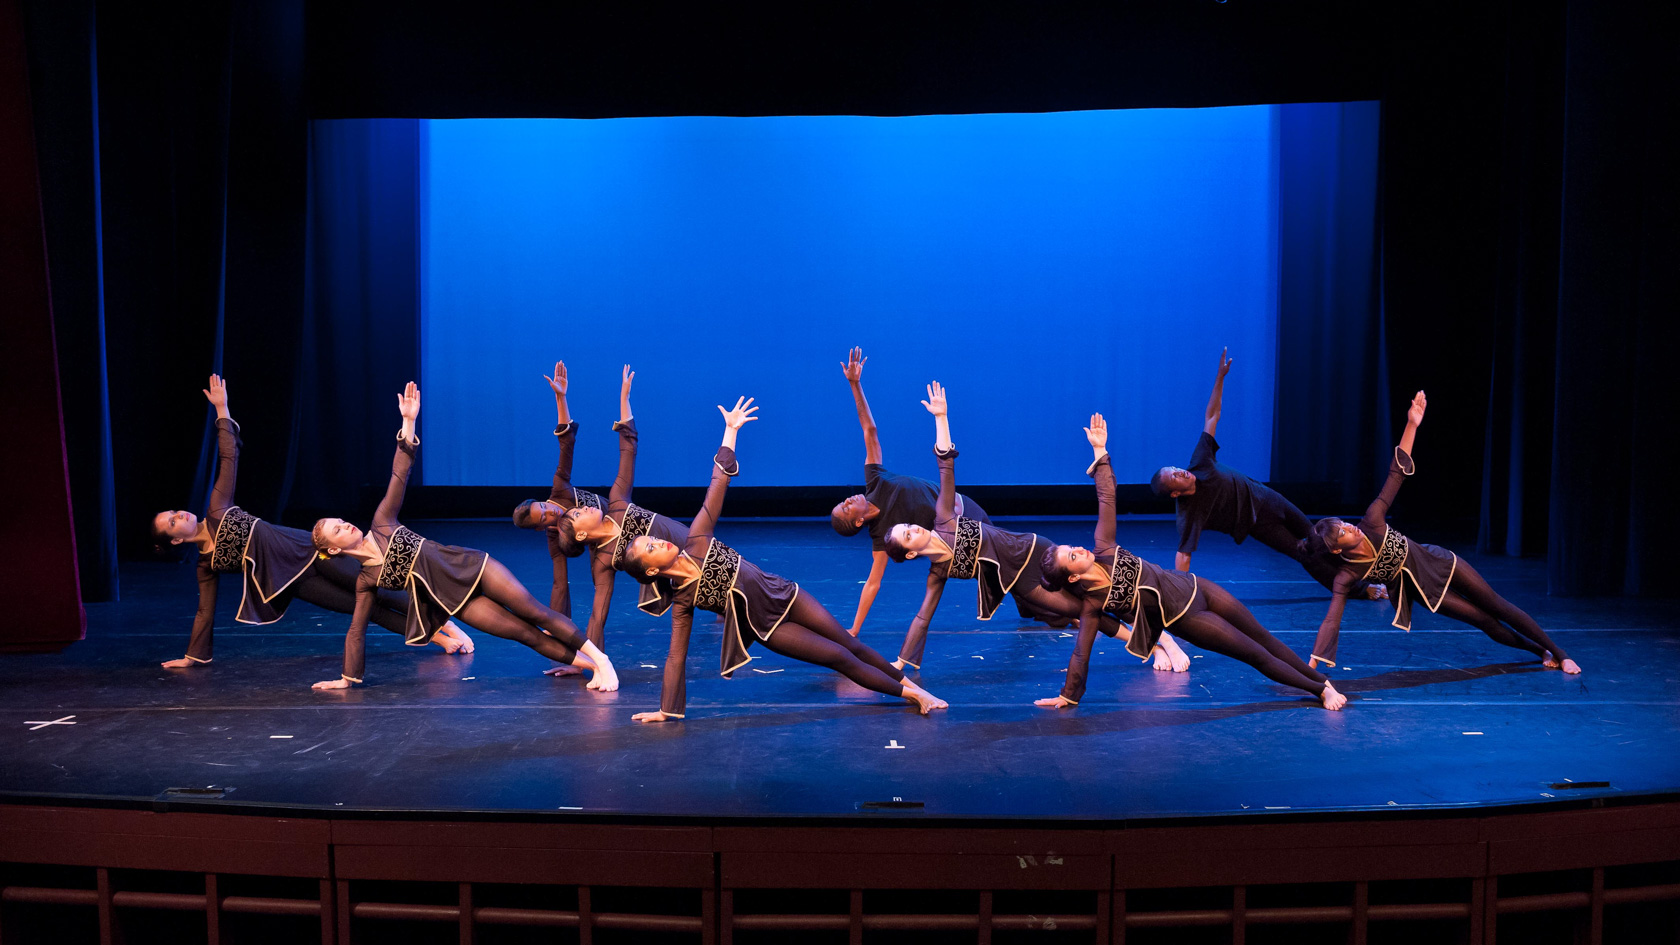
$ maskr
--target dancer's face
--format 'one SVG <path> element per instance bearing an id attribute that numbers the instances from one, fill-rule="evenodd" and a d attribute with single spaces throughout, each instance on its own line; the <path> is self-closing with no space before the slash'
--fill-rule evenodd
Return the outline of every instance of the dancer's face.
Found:
<path id="1" fill-rule="evenodd" d="M 898 545 L 904 549 L 906 558 L 913 558 L 926 552 L 933 540 L 932 532 L 918 525 L 910 524 L 897 524 L 891 529 L 889 534 Z"/>
<path id="2" fill-rule="evenodd" d="M 341 519 L 335 518 L 328 518 L 321 521 L 320 530 L 324 541 L 332 551 L 341 551 L 353 548 L 362 542 L 363 534 L 359 528 Z"/>
<path id="3" fill-rule="evenodd" d="M 1356 549 L 1361 543 L 1363 536 L 1357 526 L 1345 521 L 1337 521 L 1326 543 L 1330 550 L 1339 553 L 1345 553 Z"/>
<path id="4" fill-rule="evenodd" d="M 632 550 L 649 574 L 663 573 L 675 563 L 681 550 L 673 543 L 645 535 L 637 538 L 632 544 Z"/>
<path id="5" fill-rule="evenodd" d="M 1160 470 L 1162 482 L 1172 497 L 1176 498 L 1182 495 L 1194 494 L 1196 487 L 1196 480 L 1193 474 L 1180 467 L 1168 466 Z"/>
<path id="6" fill-rule="evenodd" d="M 1087 549 L 1077 546 L 1062 545 L 1057 547 L 1056 558 L 1060 566 L 1067 572 L 1069 581 L 1073 581 L 1087 572 L 1095 563 L 1094 555 Z"/>
<path id="7" fill-rule="evenodd" d="M 851 522 L 855 525 L 861 526 L 870 507 L 870 504 L 863 494 L 855 494 L 839 502 L 831 511 L 834 516 Z"/>
<path id="8" fill-rule="evenodd" d="M 600 527 L 603 517 L 600 510 L 592 507 L 576 507 L 566 513 L 566 516 L 571 522 L 574 533 L 581 541 Z"/>
<path id="9" fill-rule="evenodd" d="M 554 526 L 564 514 L 563 510 L 555 503 L 547 501 L 532 502 L 527 520 L 529 528 L 544 528 Z"/>
<path id="10" fill-rule="evenodd" d="M 198 531 L 199 521 L 193 513 L 183 510 L 171 510 L 157 513 L 154 517 L 154 529 L 167 536 L 171 544 L 179 544 L 192 539 Z"/>

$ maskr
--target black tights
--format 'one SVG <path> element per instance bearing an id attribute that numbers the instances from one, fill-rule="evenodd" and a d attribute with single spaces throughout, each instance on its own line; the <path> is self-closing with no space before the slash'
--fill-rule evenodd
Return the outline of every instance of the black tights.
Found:
<path id="1" fill-rule="evenodd" d="M 488 558 L 475 594 L 456 616 L 467 624 L 498 637 L 518 642 L 555 661 L 571 664 L 586 640 L 572 621 L 537 601 L 506 567 L 493 558 Z"/>
<path id="2" fill-rule="evenodd" d="M 287 591 L 296 598 L 323 609 L 344 614 L 354 614 L 356 597 L 356 583 L 361 567 L 360 563 L 346 555 L 334 555 L 323 561 L 318 558 L 309 570 Z M 399 592 L 379 589 L 370 621 L 386 629 L 399 634 L 406 634 L 407 597 Z"/>
<path id="3" fill-rule="evenodd" d="M 1198 579 L 1198 593 L 1207 608 L 1186 615 L 1171 626 L 1172 632 L 1195 645 L 1247 663 L 1274 681 L 1317 695 L 1322 694 L 1327 680 L 1324 675 L 1311 668 L 1265 628 L 1239 600 L 1213 582 Z"/>
<path id="4" fill-rule="evenodd" d="M 1029 586 L 1024 586 L 1020 581 L 1011 592 L 1024 616 L 1043 621 L 1049 618 L 1059 621 L 1070 618 L 1077 621 L 1083 609 L 1083 602 L 1071 592 L 1049 590 L 1036 581 Z"/>
<path id="5" fill-rule="evenodd" d="M 764 645 L 773 652 L 809 663 L 826 667 L 840 673 L 864 688 L 891 696 L 903 696 L 905 675 L 877 652 L 846 632 L 829 612 L 809 594 L 801 590 L 783 622 L 775 629 Z"/>
<path id="6" fill-rule="evenodd" d="M 1056 628 L 1066 627 L 1077 623 L 1083 608 L 1082 602 L 1070 592 L 1053 591 L 1044 587 L 1035 579 L 1030 582 L 1023 576 L 1010 592 L 1023 618 L 1040 622 Z M 929 622 L 918 618 L 908 632 L 900 653 L 900 660 L 919 668 L 923 661 Z"/>
<path id="7" fill-rule="evenodd" d="M 1568 657 L 1564 652 L 1528 614 L 1499 595 L 1471 565 L 1460 556 L 1449 590 L 1445 594 L 1437 613 L 1474 626 L 1496 642 L 1544 657 L 1548 651 L 1560 662 Z"/>
<path id="8" fill-rule="evenodd" d="M 1257 524 L 1249 531 L 1249 536 L 1275 551 L 1298 561 L 1314 580 L 1330 590 L 1341 565 L 1340 559 L 1326 553 L 1301 555 L 1299 551 L 1299 541 L 1311 534 L 1311 523 L 1299 510 L 1291 506 L 1282 520 L 1268 520 Z M 1364 594 L 1365 583 L 1361 582 L 1353 589 L 1355 594 Z"/>

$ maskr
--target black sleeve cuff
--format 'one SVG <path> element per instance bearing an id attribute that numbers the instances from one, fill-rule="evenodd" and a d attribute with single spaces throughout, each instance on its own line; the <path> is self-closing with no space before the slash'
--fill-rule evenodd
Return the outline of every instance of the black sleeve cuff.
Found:
<path id="1" fill-rule="evenodd" d="M 739 474 L 739 465 L 734 450 L 728 447 L 720 447 L 714 459 L 714 465 L 726 475 L 732 478 Z"/>

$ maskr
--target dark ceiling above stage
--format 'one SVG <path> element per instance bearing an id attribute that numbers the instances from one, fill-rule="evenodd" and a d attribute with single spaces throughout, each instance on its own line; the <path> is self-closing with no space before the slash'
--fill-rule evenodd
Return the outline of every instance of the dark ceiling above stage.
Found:
<path id="1" fill-rule="evenodd" d="M 1389 6 L 1324 0 L 1175 0 L 1105 4 L 1102 9 L 1059 9 L 1053 4 L 994 5 L 950 14 L 899 3 L 794 4 L 760 15 L 749 4 L 728 8 L 646 9 L 611 3 L 571 9 L 518 10 L 509 5 L 312 2 L 307 15 L 313 117 L 590 117 L 690 114 L 913 114 L 1372 99 L 1380 96 L 1385 48 L 1396 39 Z"/>

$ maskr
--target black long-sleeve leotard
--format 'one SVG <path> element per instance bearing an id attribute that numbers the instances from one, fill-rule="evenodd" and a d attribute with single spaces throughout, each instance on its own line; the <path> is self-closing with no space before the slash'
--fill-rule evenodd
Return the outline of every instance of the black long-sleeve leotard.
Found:
<path id="1" fill-rule="evenodd" d="M 1098 631 L 1112 630 L 1104 625 L 1106 617 L 1131 625 L 1132 631 L 1126 650 L 1141 659 L 1148 659 L 1161 632 L 1202 605 L 1195 574 L 1163 569 L 1127 551 L 1116 543 L 1116 486 L 1112 468 L 1106 451 L 1088 470 L 1095 480 L 1099 511 L 1091 550 L 1097 562 L 1110 576 L 1109 584 L 1096 588 L 1080 587 L 1082 608 L 1078 634 L 1061 696 L 1076 704 L 1083 698 L 1087 686 L 1089 657 Z"/>
<path id="2" fill-rule="evenodd" d="M 1408 453 L 1397 446 L 1383 487 L 1356 525 L 1375 551 L 1374 557 L 1343 560 L 1332 585 L 1332 600 L 1315 640 L 1313 657 L 1334 667 L 1341 620 L 1349 593 L 1362 582 L 1384 584 L 1396 611 L 1392 625 L 1409 631 L 1413 589 L 1431 611 L 1438 610 L 1457 569 L 1457 556 L 1445 548 L 1413 541 L 1387 524 L 1386 516 L 1404 480 L 1415 472 L 1415 464 Z"/>
<path id="3" fill-rule="evenodd" d="M 730 479 L 740 471 L 733 449 L 721 446 L 713 460 L 713 469 L 704 504 L 690 526 L 682 554 L 698 566 L 702 574 L 672 589 L 672 638 L 664 673 L 661 710 L 669 716 L 682 718 L 686 704 L 685 667 L 693 610 L 699 608 L 724 615 L 724 629 L 720 671 L 727 677 L 751 658 L 746 652 L 754 640 L 767 640 L 791 609 L 800 592 L 797 584 L 762 570 L 713 537 Z"/>

